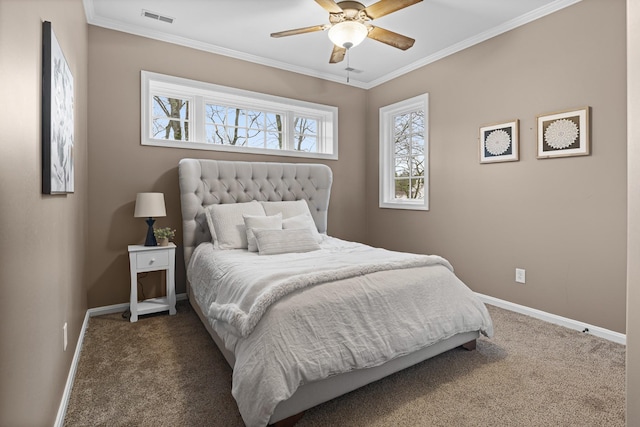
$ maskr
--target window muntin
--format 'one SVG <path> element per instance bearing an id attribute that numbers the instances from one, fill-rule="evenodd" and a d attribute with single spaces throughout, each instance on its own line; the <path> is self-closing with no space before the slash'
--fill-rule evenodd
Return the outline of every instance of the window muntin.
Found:
<path id="1" fill-rule="evenodd" d="M 380 109 L 380 207 L 390 208 L 428 210 L 428 158 L 427 119 L 428 95 L 424 94 Z"/>
<path id="2" fill-rule="evenodd" d="M 143 71 L 141 75 L 142 85 L 141 93 L 142 107 L 142 145 L 148 145 L 242 152 L 288 156 L 334 159 L 338 159 L 337 130 L 337 107 L 278 97 Z"/>

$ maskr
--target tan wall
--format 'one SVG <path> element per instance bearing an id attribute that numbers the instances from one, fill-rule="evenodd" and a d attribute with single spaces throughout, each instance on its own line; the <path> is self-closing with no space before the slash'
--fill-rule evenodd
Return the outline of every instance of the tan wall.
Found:
<path id="1" fill-rule="evenodd" d="M 0 0 L 0 91 L 3 101 L 0 107 L 0 127 L 2 131 L 0 165 L 0 256 L 0 426 L 48 426 L 54 423 L 86 309 L 86 292 L 83 281 L 87 235 L 87 42 L 87 26 L 81 0 Z M 75 194 L 50 196 L 41 194 L 41 58 L 42 24 L 44 20 L 50 21 L 74 76 L 75 94 Z M 68 349 L 63 353 L 63 322 L 68 322 Z"/>
<path id="2" fill-rule="evenodd" d="M 90 52 L 89 56 L 90 90 L 89 113 L 91 146 L 89 155 L 90 175 L 90 236 L 88 286 L 88 302 L 91 307 L 127 302 L 129 294 L 127 244 L 143 243 L 146 227 L 144 220 L 132 217 L 136 192 L 157 191 L 165 193 L 168 217 L 157 219 L 156 226 L 170 226 L 178 229 L 177 243 L 181 244 L 181 217 L 179 203 L 177 165 L 180 158 L 191 157 L 232 160 L 261 161 L 309 162 L 301 158 L 234 154 L 210 151 L 140 146 L 140 71 L 145 70 L 274 95 L 339 106 L 339 161 L 324 161 L 334 172 L 334 183 L 329 213 L 329 232 L 333 235 L 358 241 L 365 240 L 364 210 L 365 144 L 364 134 L 366 94 L 364 90 L 187 48 L 97 27 L 89 26 Z M 160 282 L 156 276 L 143 279 L 146 293 Z M 184 292 L 184 274 L 180 273 L 177 287 L 177 292 Z"/>
<path id="3" fill-rule="evenodd" d="M 627 25 L 628 93 L 628 109 L 627 113 L 628 121 L 628 224 L 627 291 L 627 350 L 626 371 L 627 385 L 626 420 L 629 427 L 640 425 L 640 312 L 637 308 L 640 304 L 640 232 L 640 122 L 638 118 L 640 114 L 640 0 L 627 0 Z"/>
<path id="4" fill-rule="evenodd" d="M 458 275 L 476 292 L 625 333 L 626 207 L 626 82 L 625 1 L 586 0 L 369 90 L 367 124 L 367 221 L 369 243 L 389 248 L 443 255 L 452 262 Z M 378 108 L 427 91 L 430 95 L 430 212 L 378 209 Z M 536 115 L 586 105 L 592 108 L 592 156 L 536 160 Z M 520 162 L 479 165 L 479 126 L 520 119 Z M 526 285 L 515 284 L 515 267 L 526 268 Z"/>

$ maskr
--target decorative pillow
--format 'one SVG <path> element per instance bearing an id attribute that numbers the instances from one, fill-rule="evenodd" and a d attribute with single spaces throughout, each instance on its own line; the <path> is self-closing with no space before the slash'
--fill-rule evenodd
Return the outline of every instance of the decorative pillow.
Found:
<path id="1" fill-rule="evenodd" d="M 308 252 L 322 249 L 315 239 L 310 230 L 306 229 L 271 230 L 267 229 L 255 229 L 254 232 L 258 249 L 259 255 L 270 255 L 275 254 Z"/>
<path id="2" fill-rule="evenodd" d="M 216 237 L 215 247 L 219 249 L 245 249 L 248 247 L 247 236 L 243 215 L 266 216 L 262 207 L 257 201 L 253 201 L 244 203 L 224 204 L 211 205 L 207 208 Z"/>
<path id="3" fill-rule="evenodd" d="M 304 200 L 297 200 L 295 201 L 274 201 L 270 202 L 260 201 L 263 207 L 266 215 L 273 215 L 279 212 L 282 213 L 282 218 L 285 219 L 302 214 L 307 213 L 311 216 L 307 202 Z"/>
<path id="4" fill-rule="evenodd" d="M 282 221 L 282 229 L 308 229 L 311 233 L 314 238 L 318 243 L 322 242 L 323 238 L 321 234 L 318 231 L 315 223 L 310 213 L 305 213 L 293 217 L 287 218 Z"/>
<path id="5" fill-rule="evenodd" d="M 211 236 L 211 242 L 215 244 L 217 240 L 217 237 L 215 232 L 215 228 L 213 224 L 213 221 L 211 217 L 210 208 L 210 207 L 214 205 L 210 205 L 206 207 L 205 208 L 204 212 L 206 219 L 207 223 Z"/>
<path id="6" fill-rule="evenodd" d="M 244 214 L 243 216 L 246 229 L 248 248 L 249 252 L 257 252 L 258 250 L 254 230 L 257 229 L 269 229 L 282 230 L 282 214 L 278 213 L 277 215 L 267 216 L 257 216 Z"/>

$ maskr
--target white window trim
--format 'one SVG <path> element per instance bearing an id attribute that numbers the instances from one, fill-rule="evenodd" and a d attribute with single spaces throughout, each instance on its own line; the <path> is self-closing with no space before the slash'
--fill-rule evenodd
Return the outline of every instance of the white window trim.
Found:
<path id="1" fill-rule="evenodd" d="M 152 146 L 246 153 L 334 160 L 338 160 L 338 107 L 270 95 L 167 75 L 141 70 L 141 144 Z M 318 119 L 319 123 L 318 130 L 317 149 L 325 152 L 306 152 L 288 149 L 272 149 L 213 144 L 195 141 L 204 141 L 204 106 L 206 101 L 232 105 L 252 109 L 282 112 L 285 123 L 293 123 L 293 116 L 295 115 Z M 176 141 L 156 139 L 152 138 L 151 110 L 152 106 L 152 88 L 157 91 L 172 93 L 177 97 L 188 98 L 194 100 L 190 105 L 190 135 L 193 141 Z M 289 140 L 293 134 L 292 126 L 285 125 L 285 144 L 290 144 Z"/>
<path id="2" fill-rule="evenodd" d="M 429 134 L 428 93 L 380 108 L 379 113 L 379 157 L 379 208 L 385 208 L 416 210 L 429 210 Z M 424 146 L 425 167 L 424 200 L 395 199 L 395 193 L 394 172 L 395 168 L 394 159 L 394 124 L 393 117 L 399 114 L 423 108 L 425 113 Z"/>

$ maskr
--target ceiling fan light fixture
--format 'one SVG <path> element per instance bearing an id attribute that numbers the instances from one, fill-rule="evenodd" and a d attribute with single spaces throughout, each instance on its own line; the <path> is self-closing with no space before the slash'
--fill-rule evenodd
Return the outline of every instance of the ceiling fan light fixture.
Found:
<path id="1" fill-rule="evenodd" d="M 328 32 L 328 37 L 335 45 L 349 49 L 358 45 L 367 37 L 368 31 L 367 27 L 362 23 L 355 21 L 343 21 L 332 26 Z"/>

